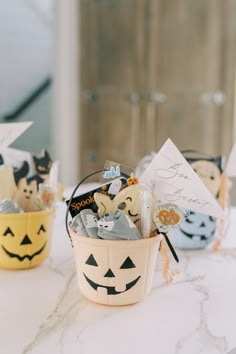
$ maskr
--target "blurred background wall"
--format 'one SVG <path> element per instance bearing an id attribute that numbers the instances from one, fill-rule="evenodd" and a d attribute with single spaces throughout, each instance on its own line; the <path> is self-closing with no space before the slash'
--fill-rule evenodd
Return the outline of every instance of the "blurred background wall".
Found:
<path id="1" fill-rule="evenodd" d="M 0 21 L 0 118 L 0 122 L 11 122 L 31 120 L 35 123 L 29 131 L 11 146 L 31 151 L 36 154 L 39 154 L 42 148 L 52 149 L 52 90 L 50 86 L 53 73 L 53 62 L 54 30 L 55 13 L 54 2 L 51 0 L 11 0 L 7 1 L 1 0 Z"/>
<path id="2" fill-rule="evenodd" d="M 227 154 L 236 138 L 235 125 L 235 84 L 236 0 L 180 0 L 174 1 L 154 0 L 19 0 L 1 1 L 0 21 L 1 63 L 0 122 L 33 120 L 34 124 L 13 146 L 37 153 L 46 146 L 61 163 L 61 177 L 65 184 L 74 184 L 82 176 L 102 167 L 107 159 L 135 167 L 143 156 L 159 149 L 169 136 L 180 149 L 197 149 L 211 155 Z M 28 106 L 23 104 L 32 96 Z"/>
<path id="3" fill-rule="evenodd" d="M 195 149 L 203 151 L 211 155 L 228 153 L 233 140 L 234 91 L 235 81 L 236 1 L 206 0 L 180 0 L 176 1 L 154 0 L 81 0 L 81 8 L 81 117 L 82 121 L 81 164 L 82 175 L 102 166 L 106 158 L 133 166 L 146 154 L 158 150 L 169 136 L 180 149 Z"/>

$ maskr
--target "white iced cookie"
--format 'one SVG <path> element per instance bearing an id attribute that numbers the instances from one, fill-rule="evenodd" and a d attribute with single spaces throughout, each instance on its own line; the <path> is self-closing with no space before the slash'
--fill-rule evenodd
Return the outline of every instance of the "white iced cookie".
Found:
<path id="1" fill-rule="evenodd" d="M 16 202 L 24 211 L 25 212 L 29 212 L 37 211 L 41 210 L 37 202 L 37 184 L 36 180 L 32 180 L 29 184 L 26 179 L 27 178 L 23 178 L 19 181 L 18 186 L 18 188 L 16 192 L 13 197 L 13 198 Z"/>
<path id="2" fill-rule="evenodd" d="M 140 184 L 135 184 L 125 188 L 121 191 L 112 199 L 108 196 L 104 195 L 100 193 L 94 193 L 94 199 L 98 207 L 98 213 L 101 218 L 106 212 L 113 212 L 119 209 L 124 211 L 131 219 L 135 224 L 139 223 L 141 217 L 140 212 L 141 208 L 140 193 Z"/>
<path id="3" fill-rule="evenodd" d="M 220 170 L 213 162 L 204 160 L 198 160 L 200 161 L 193 162 L 191 165 L 194 170 L 205 185 L 215 198 L 218 194 L 220 189 L 221 181 L 221 174 Z"/>

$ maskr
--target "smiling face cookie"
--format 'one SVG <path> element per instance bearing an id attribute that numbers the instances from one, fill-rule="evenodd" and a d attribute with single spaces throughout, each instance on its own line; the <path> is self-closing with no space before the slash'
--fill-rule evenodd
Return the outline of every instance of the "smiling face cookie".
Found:
<path id="1" fill-rule="evenodd" d="M 198 160 L 200 161 L 193 162 L 191 165 L 194 170 L 205 185 L 214 197 L 217 197 L 218 194 L 220 189 L 221 179 L 221 174 L 220 170 L 213 162 L 204 160 Z"/>
<path id="2" fill-rule="evenodd" d="M 40 209 L 37 202 L 37 184 L 35 180 L 28 183 L 27 182 L 25 178 L 24 178 L 19 181 L 18 185 L 18 189 L 15 194 L 13 199 L 14 199 L 21 208 L 26 212 L 36 211 L 40 210 Z"/>
<path id="3" fill-rule="evenodd" d="M 100 193 L 94 193 L 94 199 L 98 207 L 98 212 L 100 218 L 107 212 L 113 212 L 118 209 L 123 210 L 131 219 L 136 226 L 139 224 L 141 216 L 141 211 L 140 213 L 141 208 L 140 191 L 140 185 L 136 184 L 125 188 L 121 191 L 111 200 L 109 196 L 104 195 Z"/>

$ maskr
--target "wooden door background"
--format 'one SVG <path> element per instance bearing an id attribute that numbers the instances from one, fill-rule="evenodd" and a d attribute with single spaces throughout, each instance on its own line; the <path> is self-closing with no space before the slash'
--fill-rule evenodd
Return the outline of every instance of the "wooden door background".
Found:
<path id="1" fill-rule="evenodd" d="M 143 156 L 159 149 L 169 136 L 180 149 L 196 149 L 211 154 L 224 154 L 228 152 L 232 144 L 235 74 L 236 14 L 236 2 L 232 0 L 181 0 L 175 1 L 152 0 L 80 0 L 81 14 L 81 126 L 81 175 L 85 175 L 104 166 L 105 159 L 135 167 Z"/>

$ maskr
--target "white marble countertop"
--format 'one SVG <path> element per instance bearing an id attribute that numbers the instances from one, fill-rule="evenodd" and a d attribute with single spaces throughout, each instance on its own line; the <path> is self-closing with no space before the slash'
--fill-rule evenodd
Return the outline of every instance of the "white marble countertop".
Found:
<path id="1" fill-rule="evenodd" d="M 51 256 L 40 266 L 30 270 L 20 271 L 0 270 L 0 354 L 7 354 L 91 354 L 95 353 L 110 354 L 147 354 L 218 354 L 223 353 L 236 346 L 236 250 L 214 253 L 208 250 L 200 251 L 178 251 L 184 271 L 183 276 L 175 283 L 167 285 L 164 281 L 157 265 L 151 293 L 141 302 L 132 306 L 116 307 L 102 306 L 89 301 L 79 294 L 72 249 L 64 227 L 65 204 L 61 203 L 56 215 Z M 236 246 L 236 222 L 232 221 L 226 246 Z M 231 220 L 236 219 L 236 209 L 231 212 Z"/>

